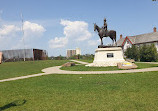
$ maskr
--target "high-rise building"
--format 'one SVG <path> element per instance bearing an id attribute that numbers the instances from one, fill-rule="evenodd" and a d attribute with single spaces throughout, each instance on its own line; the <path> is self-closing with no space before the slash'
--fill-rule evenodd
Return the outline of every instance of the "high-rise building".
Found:
<path id="1" fill-rule="evenodd" d="M 76 55 L 76 50 L 72 49 L 68 49 L 67 52 L 67 58 L 72 57 L 70 56 Z"/>
<path id="2" fill-rule="evenodd" d="M 76 48 L 76 50 L 74 49 L 68 49 L 66 53 L 67 53 L 66 56 L 67 54 L 67 58 L 68 58 L 75 55 L 81 55 L 81 49 L 80 48 Z"/>

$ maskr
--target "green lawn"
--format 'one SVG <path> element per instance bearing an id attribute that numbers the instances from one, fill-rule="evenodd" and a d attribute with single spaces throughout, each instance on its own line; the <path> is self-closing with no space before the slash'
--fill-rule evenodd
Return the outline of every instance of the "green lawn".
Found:
<path id="1" fill-rule="evenodd" d="M 44 61 L 33 61 L 17 62 L 8 62 L 0 64 L 0 80 L 3 79 L 15 77 L 28 75 L 33 74 L 41 73 L 41 70 L 48 67 L 57 66 L 61 65 L 69 61 L 67 60 L 48 60 Z M 114 70 L 118 70 L 118 68 L 116 67 L 105 67 L 107 68 L 101 67 L 102 68 L 94 67 L 86 67 L 82 65 L 78 66 L 70 67 L 64 67 L 61 69 L 67 70 L 86 71 L 84 70 L 91 71 L 103 71 Z M 136 63 L 139 67 L 140 68 L 154 67 L 158 67 L 158 65 L 156 64 L 150 64 L 140 63 Z M 91 61 L 92 63 L 92 60 L 86 60 L 86 62 L 90 62 Z"/>
<path id="2" fill-rule="evenodd" d="M 119 67 L 114 66 L 116 67 L 87 67 L 84 65 L 75 65 L 77 66 L 67 67 L 61 67 L 60 69 L 64 70 L 77 71 L 104 71 L 117 70 L 121 70 L 117 68 Z M 147 68 L 154 67 L 158 67 L 158 64 L 154 64 L 144 63 L 135 63 L 138 67 L 138 69 Z"/>
<path id="3" fill-rule="evenodd" d="M 144 73 L 118 74 L 94 75 L 50 75 L 32 78 L 21 80 L 0 83 L 0 108 L 6 111 L 158 111 L 158 72 L 146 72 Z M 16 100 L 21 101 L 25 99 L 26 103 L 20 106 L 13 106 L 11 103 Z"/>
<path id="4" fill-rule="evenodd" d="M 69 61 L 65 60 L 46 60 L 44 61 L 33 61 L 17 62 L 8 62 L 0 64 L 0 80 L 3 79 L 14 77 L 27 75 L 32 74 L 42 73 L 41 72 L 41 70 L 48 67 L 57 66 L 61 65 Z"/>
<path id="5" fill-rule="evenodd" d="M 146 68 L 153 67 L 158 67 L 158 64 L 154 64 L 144 63 L 135 63 L 138 67 L 138 69 Z"/>
<path id="6" fill-rule="evenodd" d="M 79 61 L 88 62 L 88 63 L 92 63 L 94 61 L 91 59 L 87 60 L 83 59 L 79 59 Z"/>
<path id="7" fill-rule="evenodd" d="M 75 65 L 77 66 L 67 67 L 62 67 L 59 69 L 63 70 L 76 71 L 105 71 L 116 70 L 120 70 L 116 67 L 87 67 L 84 65 Z"/>

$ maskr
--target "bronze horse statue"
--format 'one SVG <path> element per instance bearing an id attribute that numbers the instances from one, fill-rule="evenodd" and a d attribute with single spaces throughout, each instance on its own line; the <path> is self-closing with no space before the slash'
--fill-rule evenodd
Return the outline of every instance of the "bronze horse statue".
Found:
<path id="1" fill-rule="evenodd" d="M 95 22 L 94 27 L 94 31 L 96 31 L 97 29 L 98 33 L 98 34 L 101 40 L 101 45 L 103 45 L 103 39 L 102 41 L 103 37 L 110 37 L 112 40 L 114 45 L 114 41 L 116 44 L 116 31 L 112 30 L 104 30 L 102 27 L 101 29 L 98 25 L 97 26 Z"/>

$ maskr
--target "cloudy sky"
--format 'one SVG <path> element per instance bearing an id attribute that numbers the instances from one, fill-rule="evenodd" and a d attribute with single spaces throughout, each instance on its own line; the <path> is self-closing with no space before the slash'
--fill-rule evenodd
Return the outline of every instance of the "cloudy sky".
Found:
<path id="1" fill-rule="evenodd" d="M 123 33 L 123 37 L 135 35 L 152 32 L 154 27 L 158 27 L 158 1 L 153 2 L 152 0 L 92 0 L 32 0 L 0 0 L 0 50 L 32 48 L 44 49 L 48 51 L 49 56 L 56 56 L 61 55 L 66 56 L 66 49 L 74 49 L 77 47 L 81 48 L 82 54 L 94 54 L 94 51 L 100 43 L 99 36 L 98 38 L 97 32 L 94 32 L 93 23 L 97 23 L 100 27 L 103 26 L 103 21 L 104 17 L 107 18 L 108 30 L 117 30 L 117 40 L 119 39 L 119 35 Z M 112 41 L 108 38 L 104 38 L 104 45 L 112 43 Z M 23 15 L 23 23 L 22 25 L 21 14 Z M 23 25 L 24 35 L 22 29 Z"/>

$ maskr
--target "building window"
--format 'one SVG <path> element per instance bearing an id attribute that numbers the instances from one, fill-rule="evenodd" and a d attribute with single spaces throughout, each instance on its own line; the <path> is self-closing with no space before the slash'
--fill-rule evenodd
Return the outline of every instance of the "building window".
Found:
<path id="1" fill-rule="evenodd" d="M 127 41 L 127 44 L 129 44 L 129 41 Z"/>

